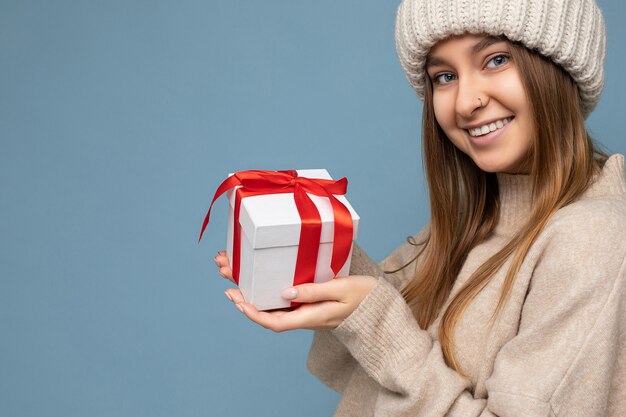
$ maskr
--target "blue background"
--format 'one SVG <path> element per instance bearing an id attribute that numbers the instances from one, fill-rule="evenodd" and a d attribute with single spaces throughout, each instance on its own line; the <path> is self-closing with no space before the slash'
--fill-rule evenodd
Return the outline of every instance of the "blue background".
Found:
<path id="1" fill-rule="evenodd" d="M 339 397 L 306 372 L 305 362 L 311 335 L 307 330 L 275 335 L 247 321 L 222 294 L 228 283 L 219 277 L 211 258 L 225 245 L 226 202 L 220 200 L 203 244 L 197 245 L 199 228 L 213 191 L 229 171 L 249 169 L 327 168 L 334 176 L 350 178 L 349 199 L 362 217 L 359 242 L 378 260 L 426 222 L 428 210 L 420 156 L 421 106 L 406 82 L 394 51 L 393 30 L 397 2 L 362 0 L 298 0 L 62 1 L 0 0 L 0 416 L 330 416 Z M 625 83 L 623 78 L 626 6 L 621 0 L 602 0 L 609 36 L 604 98 L 587 122 L 592 133 L 612 152 L 626 153 L 623 134 Z"/>

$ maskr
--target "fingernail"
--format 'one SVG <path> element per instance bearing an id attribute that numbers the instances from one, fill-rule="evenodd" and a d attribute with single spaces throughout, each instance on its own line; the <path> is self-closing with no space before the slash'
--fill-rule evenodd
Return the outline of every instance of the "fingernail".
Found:
<path id="1" fill-rule="evenodd" d="M 227 298 L 232 302 L 233 300 L 229 293 L 226 290 L 224 293 Z"/>
<path id="2" fill-rule="evenodd" d="M 239 304 L 235 304 L 237 308 L 238 308 L 240 312 L 244 313 L 243 307 Z"/>
<path id="3" fill-rule="evenodd" d="M 282 291 L 281 295 L 282 297 L 283 298 L 287 300 L 292 300 L 296 298 L 298 293 L 297 289 L 292 287 L 290 288 L 288 288 Z"/>

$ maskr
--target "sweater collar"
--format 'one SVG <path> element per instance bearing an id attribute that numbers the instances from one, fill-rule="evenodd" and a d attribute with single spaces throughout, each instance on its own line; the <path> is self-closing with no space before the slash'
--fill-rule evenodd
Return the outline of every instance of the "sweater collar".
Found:
<path id="1" fill-rule="evenodd" d="M 500 214 L 499 221 L 493 234 L 510 236 L 519 230 L 529 218 L 532 204 L 532 179 L 531 175 L 496 173 L 500 195 Z M 583 194 L 581 198 L 597 197 L 605 195 L 626 194 L 626 184 L 624 166 L 624 156 L 620 154 L 613 154 L 606 161 L 603 168 L 595 177 L 591 185 Z"/>
<path id="2" fill-rule="evenodd" d="M 624 163 L 624 155 L 620 154 L 612 154 L 607 160 L 601 171 L 596 175 L 592 184 L 583 194 L 583 198 L 596 197 L 607 195 L 622 195 L 626 194 L 626 175 Z"/>
<path id="3" fill-rule="evenodd" d="M 532 200 L 532 176 L 523 174 L 516 174 L 496 173 L 500 196 L 500 211 L 499 220 L 494 230 L 494 234 L 499 235 L 513 235 L 516 231 L 520 229 L 527 220 L 530 213 Z"/>

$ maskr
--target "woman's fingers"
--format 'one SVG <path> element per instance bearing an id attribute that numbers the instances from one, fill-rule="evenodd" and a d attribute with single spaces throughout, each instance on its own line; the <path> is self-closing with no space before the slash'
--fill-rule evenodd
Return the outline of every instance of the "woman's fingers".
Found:
<path id="1" fill-rule="evenodd" d="M 218 266 L 218 270 L 219 274 L 233 282 L 232 274 L 232 270 L 229 264 L 228 258 L 225 251 L 221 251 L 215 256 L 214 260 L 217 266 Z"/>
<path id="2" fill-rule="evenodd" d="M 332 302 L 326 302 L 303 305 L 291 311 L 258 311 L 253 305 L 243 302 L 235 305 L 247 316 L 247 318 L 263 327 L 276 332 L 281 332 L 298 329 L 320 329 L 337 326 L 339 322 L 334 322 L 332 310 L 337 309 L 338 303 Z"/>
<path id="3" fill-rule="evenodd" d="M 281 294 L 283 298 L 296 302 L 309 303 L 324 301 L 341 301 L 345 298 L 346 286 L 344 282 L 347 278 L 338 278 L 322 283 L 317 283 L 303 284 L 285 289 Z"/>
<path id="4" fill-rule="evenodd" d="M 221 268 L 222 267 L 226 267 L 230 269 L 228 258 L 225 253 L 221 252 L 218 252 L 214 259 L 215 263 Z"/>
<path id="5" fill-rule="evenodd" d="M 294 287 L 290 287 L 283 291 L 282 295 L 285 299 L 304 304 L 292 310 L 259 311 L 253 305 L 246 302 L 239 288 L 230 288 L 225 291 L 226 296 L 250 320 L 268 329 L 279 332 L 297 329 L 309 329 L 313 330 L 335 328 L 355 309 L 377 283 L 377 279 L 370 276 L 352 276 L 350 277 L 336 278 L 330 281 L 323 283 L 302 284 Z M 221 258 L 219 254 L 215 261 L 220 265 L 228 261 Z"/>
<path id="6" fill-rule="evenodd" d="M 326 315 L 322 307 L 322 303 L 303 305 L 293 310 L 284 310 L 262 311 L 257 310 L 254 306 L 246 302 L 240 290 L 236 288 L 229 288 L 224 292 L 227 298 L 233 302 L 235 306 L 249 319 L 265 328 L 278 332 L 296 329 L 307 328 L 321 328 L 320 324 L 323 324 L 323 319 Z"/>
<path id="7" fill-rule="evenodd" d="M 236 288 L 230 288 L 225 291 L 225 293 L 226 297 L 230 299 L 232 302 L 236 304 L 241 303 L 245 301 L 243 296 L 240 290 Z"/>

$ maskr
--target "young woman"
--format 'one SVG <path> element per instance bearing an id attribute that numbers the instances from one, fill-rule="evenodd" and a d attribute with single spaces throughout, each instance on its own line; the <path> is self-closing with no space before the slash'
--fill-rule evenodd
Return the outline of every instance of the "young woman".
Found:
<path id="1" fill-rule="evenodd" d="M 606 155 L 598 149 L 586 131 L 583 120 L 597 104 L 602 87 L 605 39 L 602 15 L 593 0 L 404 0 L 397 14 L 396 37 L 398 53 L 409 82 L 423 101 L 423 149 L 430 194 L 431 220 L 425 228 L 378 265 L 355 246 L 350 277 L 287 289 L 282 296 L 305 304 L 293 311 L 259 312 L 244 302 L 239 290 L 230 289 L 225 293 L 248 318 L 275 331 L 303 328 L 316 330 L 309 358 L 309 369 L 330 387 L 342 393 L 336 416 L 626 416 L 626 186 L 623 155 Z M 230 270 L 223 251 L 215 259 L 221 274 L 230 279 Z"/>

